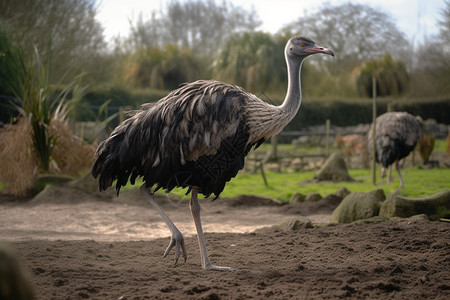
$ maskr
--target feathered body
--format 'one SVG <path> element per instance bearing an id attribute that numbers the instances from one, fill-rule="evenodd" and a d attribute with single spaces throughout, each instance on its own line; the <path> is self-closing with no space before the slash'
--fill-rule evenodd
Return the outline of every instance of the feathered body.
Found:
<path id="1" fill-rule="evenodd" d="M 422 134 L 422 126 L 418 119 L 411 115 L 405 112 L 388 112 L 377 117 L 376 122 L 376 161 L 386 168 L 395 162 L 409 155 L 409 154 L 415 147 Z M 368 138 L 369 152 L 372 152 L 372 140 L 373 124 L 368 133 Z"/>
<path id="2" fill-rule="evenodd" d="M 117 194 L 121 187 L 127 184 L 128 180 L 133 184 L 136 178 L 141 176 L 149 189 L 156 185 L 156 190 L 162 188 L 169 191 L 176 187 L 198 187 L 198 192 L 208 196 L 212 194 L 219 195 L 228 181 L 235 176 L 244 166 L 244 158 L 253 146 L 258 146 L 271 136 L 278 133 L 293 118 L 282 108 L 266 103 L 239 87 L 212 80 L 206 81 L 201 80 L 181 86 L 156 103 L 144 104 L 139 110 L 131 112 L 131 117 L 120 124 L 105 141 L 100 144 L 96 152 L 97 159 L 92 169 L 93 177 L 99 176 L 99 189 L 104 190 L 116 180 Z"/>

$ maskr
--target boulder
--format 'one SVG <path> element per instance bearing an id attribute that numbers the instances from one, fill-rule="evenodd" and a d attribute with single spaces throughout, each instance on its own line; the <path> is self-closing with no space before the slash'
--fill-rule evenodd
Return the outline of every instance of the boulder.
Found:
<path id="1" fill-rule="evenodd" d="M 333 212 L 330 222 L 333 223 L 349 223 L 357 220 L 370 218 L 378 215 L 382 202 L 377 197 L 373 195 L 368 193 L 358 192 L 354 192 L 345 197 L 335 210 Z"/>
<path id="2" fill-rule="evenodd" d="M 341 152 L 336 152 L 331 154 L 324 164 L 316 174 L 314 178 L 319 181 L 355 181 L 348 173 L 347 167 L 345 161 Z"/>
<path id="3" fill-rule="evenodd" d="M 382 189 L 375 189 L 377 190 L 370 191 L 369 194 L 373 195 L 378 199 L 383 202 L 384 201 L 386 200 L 386 196 L 384 190 Z"/>
<path id="4" fill-rule="evenodd" d="M 306 228 L 312 228 L 313 226 L 310 219 L 305 217 L 295 217 L 284 220 L 279 226 L 280 228 L 286 231 L 303 229 Z"/>
<path id="5" fill-rule="evenodd" d="M 304 202 L 306 198 L 306 196 L 300 193 L 296 193 L 292 195 L 289 202 L 289 203 L 293 204 L 292 203 Z"/>
<path id="6" fill-rule="evenodd" d="M 352 192 L 345 187 L 341 187 L 341 189 L 340 187 L 336 193 L 336 197 L 337 196 L 343 199 L 344 198 Z"/>
<path id="7" fill-rule="evenodd" d="M 316 202 L 322 199 L 323 197 L 318 193 L 313 193 L 315 192 L 308 194 L 305 199 L 305 202 Z"/>
<path id="8" fill-rule="evenodd" d="M 450 218 L 450 190 L 446 190 L 429 196 L 418 198 L 409 198 L 397 195 L 390 196 L 382 205 L 380 211 L 380 216 L 387 218 L 396 217 L 408 218 L 415 215 L 424 214 L 428 216 L 430 220 L 437 220 L 441 218 Z"/>

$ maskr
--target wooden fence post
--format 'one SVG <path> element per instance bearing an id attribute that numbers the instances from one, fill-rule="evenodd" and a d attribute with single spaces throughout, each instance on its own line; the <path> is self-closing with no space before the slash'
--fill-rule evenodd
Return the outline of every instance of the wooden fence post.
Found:
<path id="1" fill-rule="evenodd" d="M 376 119 L 377 115 L 376 98 L 377 97 L 376 90 L 376 79 L 375 75 L 372 75 L 372 96 L 373 100 L 372 103 L 373 121 L 372 142 L 372 181 L 373 185 L 376 185 Z"/>
<path id="2" fill-rule="evenodd" d="M 264 167 L 264 163 L 262 162 L 260 162 L 259 165 L 261 173 L 264 183 L 267 188 L 268 184 L 265 174 Z"/>
<path id="3" fill-rule="evenodd" d="M 330 119 L 327 119 L 326 122 L 326 149 L 325 154 L 327 158 L 329 157 L 330 141 L 329 143 L 330 135 Z"/>
<path id="4" fill-rule="evenodd" d="M 274 160 L 278 159 L 277 158 L 277 146 L 278 142 L 277 139 L 277 135 L 275 135 L 271 137 L 271 143 L 272 147 L 271 158 Z"/>

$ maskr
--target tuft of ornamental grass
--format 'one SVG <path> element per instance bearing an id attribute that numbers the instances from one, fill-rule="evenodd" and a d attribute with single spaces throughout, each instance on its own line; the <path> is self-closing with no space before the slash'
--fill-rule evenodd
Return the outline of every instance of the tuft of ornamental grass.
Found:
<path id="1" fill-rule="evenodd" d="M 33 184 L 35 176 L 38 171 L 38 160 L 33 148 L 33 143 L 31 139 L 32 131 L 31 123 L 25 118 L 20 118 L 15 125 L 8 125 L 4 128 L 0 129 L 0 180 L 5 186 L 3 191 L 19 196 L 24 196 Z"/>
<path id="2" fill-rule="evenodd" d="M 90 169 L 90 168 L 94 162 L 94 155 L 98 144 L 85 144 L 72 132 L 67 121 L 60 118 L 53 118 L 50 124 L 49 129 L 50 135 L 54 136 L 56 142 L 53 148 L 52 155 L 52 165 L 51 171 L 54 172 L 71 175 L 79 175 L 80 172 Z"/>
<path id="3" fill-rule="evenodd" d="M 72 131 L 66 121 L 60 118 L 54 118 L 50 123 L 49 131 L 51 135 L 55 137 L 56 142 L 53 148 L 52 159 L 52 166 L 51 171 L 53 172 L 71 175 L 78 175 L 82 172 L 89 169 L 94 162 L 94 155 L 97 148 L 97 144 L 84 144 Z"/>

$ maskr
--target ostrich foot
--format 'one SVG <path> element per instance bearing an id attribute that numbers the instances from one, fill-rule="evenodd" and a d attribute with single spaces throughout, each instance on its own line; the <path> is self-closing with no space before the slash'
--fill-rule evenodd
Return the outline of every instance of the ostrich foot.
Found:
<path id="1" fill-rule="evenodd" d="M 182 234 L 166 214 L 158 204 L 151 193 L 147 189 L 144 183 L 140 189 L 141 193 L 147 198 L 149 202 L 156 210 L 160 214 L 170 231 L 172 235 L 168 246 L 163 254 L 163 258 L 166 257 L 173 247 L 175 247 L 175 263 L 176 265 L 180 256 L 181 252 L 185 261 L 187 260 L 186 248 L 185 245 L 184 238 Z"/>
<path id="2" fill-rule="evenodd" d="M 205 264 L 204 269 L 207 270 L 225 271 L 237 271 L 237 269 L 229 267 L 219 266 L 212 265 L 210 262 L 209 264 Z"/>
<path id="3" fill-rule="evenodd" d="M 175 229 L 172 233 L 170 241 L 168 246 L 165 251 L 163 255 L 163 259 L 164 258 L 169 254 L 173 247 L 175 247 L 175 266 L 179 260 L 180 254 L 183 256 L 185 263 L 187 259 L 187 253 L 185 245 L 184 238 L 181 232 L 176 228 Z"/>

